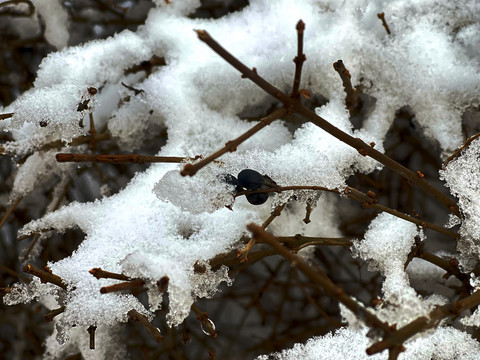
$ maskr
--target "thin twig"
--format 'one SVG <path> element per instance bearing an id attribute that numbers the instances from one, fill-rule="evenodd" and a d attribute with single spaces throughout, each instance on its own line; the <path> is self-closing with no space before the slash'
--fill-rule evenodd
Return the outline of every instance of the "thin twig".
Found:
<path id="1" fill-rule="evenodd" d="M 378 12 L 377 16 L 382 22 L 382 24 L 386 31 L 388 35 L 391 35 L 391 32 L 387 23 L 385 19 L 385 13 L 383 12 L 379 13 Z"/>
<path id="2" fill-rule="evenodd" d="M 21 197 L 17 199 L 16 199 L 7 211 L 3 217 L 0 221 L 0 230 L 6 222 L 8 218 L 13 212 L 19 203 L 22 199 L 22 197 Z"/>
<path id="3" fill-rule="evenodd" d="M 459 148 L 451 155 L 449 156 L 445 162 L 442 167 L 443 170 L 446 170 L 447 165 L 452 161 L 459 156 L 462 151 L 468 148 L 473 141 L 479 137 L 480 137 L 480 133 L 478 133 L 468 138 L 464 144 Z"/>
<path id="4" fill-rule="evenodd" d="M 431 229 L 456 239 L 460 238 L 458 234 L 440 226 L 427 222 L 423 220 L 403 213 L 399 211 L 380 204 L 378 203 L 376 199 L 352 187 L 347 187 L 341 192 L 337 189 L 330 189 L 319 186 L 286 186 L 284 187 L 279 187 L 250 191 L 242 191 L 235 194 L 235 197 L 251 194 L 275 192 L 279 193 L 284 191 L 297 190 L 308 190 L 332 192 L 338 194 L 342 193 L 348 197 L 361 203 L 363 208 L 374 208 L 391 214 L 402 219 L 423 227 Z"/>
<path id="5" fill-rule="evenodd" d="M 249 261 L 248 260 L 248 256 L 251 250 L 256 243 L 256 240 L 253 238 L 251 238 L 243 249 L 238 251 L 237 253 L 237 257 L 240 258 L 241 262 Z M 262 228 L 265 229 L 271 224 L 276 217 L 280 216 L 280 215 L 282 211 L 285 207 L 287 203 L 284 203 L 284 204 L 277 206 L 272 212 L 268 219 L 262 224 Z"/>
<path id="6" fill-rule="evenodd" d="M 87 330 L 89 334 L 89 347 L 91 350 L 95 349 L 95 332 L 97 327 L 93 325 L 91 325 Z"/>
<path id="7" fill-rule="evenodd" d="M 131 320 L 135 321 L 139 321 L 152 335 L 156 340 L 159 343 L 163 341 L 163 337 L 161 334 L 159 329 L 151 324 L 145 316 L 137 312 L 137 311 L 133 309 L 128 312 L 128 314 Z"/>
<path id="8" fill-rule="evenodd" d="M 50 283 L 58 286 L 65 290 L 67 289 L 67 286 L 60 277 L 48 271 L 43 270 L 29 264 L 23 268 L 23 271 L 32 275 L 39 277 L 42 283 Z"/>
<path id="9" fill-rule="evenodd" d="M 53 320 L 53 318 L 64 312 L 66 308 L 67 307 L 63 306 L 62 307 L 55 309 L 51 311 L 45 315 L 44 316 L 45 320 L 48 322 L 54 321 Z"/>
<path id="10" fill-rule="evenodd" d="M 295 72 L 293 85 L 293 89 L 291 95 L 292 98 L 299 98 L 299 90 L 303 63 L 306 61 L 306 57 L 303 51 L 303 40 L 304 36 L 305 24 L 302 20 L 299 20 L 296 26 L 297 34 L 297 55 L 294 59 L 295 67 Z"/>
<path id="11" fill-rule="evenodd" d="M 214 326 L 212 321 L 209 318 L 207 313 L 202 311 L 194 304 L 192 304 L 191 309 L 195 312 L 197 320 L 201 323 L 202 327 L 208 334 L 214 338 L 218 337 L 217 336 L 217 333 Z"/>
<path id="12" fill-rule="evenodd" d="M 100 290 L 100 293 L 104 294 L 117 291 L 128 290 L 140 287 L 142 287 L 145 283 L 144 281 L 140 279 L 136 279 L 136 280 L 127 281 L 109 286 L 102 287 Z"/>
<path id="13" fill-rule="evenodd" d="M 345 101 L 346 107 L 349 111 L 351 115 L 358 102 L 359 91 L 352 86 L 351 80 L 351 76 L 350 72 L 346 68 L 342 60 L 338 60 L 338 61 L 332 64 L 335 70 L 339 75 L 342 81 L 343 86 L 346 94 Z"/>
<path id="14" fill-rule="evenodd" d="M 250 69 L 226 50 L 204 30 L 196 30 L 199 39 L 204 42 L 214 51 L 234 67 L 241 72 L 243 76 L 248 78 L 269 94 L 281 101 L 288 109 L 301 115 L 336 138 L 357 150 L 361 155 L 371 157 L 394 171 L 414 184 L 450 209 L 456 216 L 460 215 L 457 205 L 452 199 L 434 187 L 423 178 L 420 177 L 415 173 L 369 145 L 359 138 L 354 138 L 333 125 L 299 102 L 291 98 L 257 74 L 257 72 Z"/>
<path id="15" fill-rule="evenodd" d="M 122 163 L 158 163 L 156 162 L 165 163 L 180 163 L 191 158 L 186 157 L 153 156 L 145 156 L 137 154 L 108 155 L 101 155 L 79 154 L 63 153 L 59 153 L 55 155 L 58 162 L 90 162 L 113 163 L 117 164 Z"/>
<path id="16" fill-rule="evenodd" d="M 437 327 L 443 319 L 451 317 L 456 318 L 463 310 L 470 309 L 480 304 L 480 289 L 471 295 L 455 302 L 446 304 L 442 306 L 437 307 L 426 316 L 420 317 L 401 328 L 393 332 L 382 340 L 374 344 L 367 349 L 367 354 L 372 355 L 394 347 L 402 345 L 408 339 L 417 334 L 433 328 Z"/>
<path id="17" fill-rule="evenodd" d="M 252 136 L 265 127 L 269 125 L 274 121 L 282 117 L 287 114 L 287 110 L 285 108 L 281 108 L 276 110 L 269 115 L 262 119 L 254 126 L 246 132 L 235 139 L 227 142 L 224 147 L 209 156 L 194 164 L 186 164 L 181 172 L 181 176 L 192 176 L 196 174 L 199 170 L 224 154 L 228 152 L 236 151 L 237 147 L 242 143 Z"/>
<path id="18" fill-rule="evenodd" d="M 2 120 L 13 117 L 14 113 L 3 113 L 5 114 L 0 114 L 0 120 Z"/>
<path id="19" fill-rule="evenodd" d="M 8 267 L 1 264 L 0 265 L 0 271 L 3 271 L 11 275 L 12 276 L 17 278 L 26 282 L 30 281 L 30 278 L 27 277 L 17 272 L 12 269 L 8 268 Z"/>
<path id="20" fill-rule="evenodd" d="M 103 278 L 107 278 L 121 280 L 126 281 L 131 279 L 125 275 L 111 272 L 105 271 L 100 268 L 93 268 L 88 272 L 98 279 Z"/>
<path id="21" fill-rule="evenodd" d="M 319 269 L 313 269 L 301 258 L 291 253 L 287 248 L 282 245 L 269 233 L 264 230 L 259 226 L 255 224 L 250 224 L 246 227 L 256 237 L 258 241 L 266 243 L 272 247 L 276 252 L 288 260 L 291 264 L 295 266 L 309 278 L 323 288 L 326 293 L 335 298 L 349 309 L 367 324 L 373 326 L 386 334 L 390 334 L 391 330 L 388 324 L 382 321 L 356 300 L 345 293 L 342 288 L 331 281 L 326 274 Z"/>

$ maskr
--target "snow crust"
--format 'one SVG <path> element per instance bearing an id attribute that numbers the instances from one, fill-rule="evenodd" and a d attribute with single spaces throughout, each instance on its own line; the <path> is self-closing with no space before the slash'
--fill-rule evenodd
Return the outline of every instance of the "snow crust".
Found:
<path id="1" fill-rule="evenodd" d="M 15 116 L 0 122 L 0 130 L 11 131 L 15 141 L 6 144 L 4 152 L 19 156 L 33 153 L 18 171 L 12 200 L 51 180 L 52 176 L 65 178 L 73 174 L 69 165 L 54 163 L 52 151 L 38 151 L 51 141 L 62 140 L 66 146 L 76 137 L 88 134 L 88 124 L 79 125 L 91 109 L 99 129 L 104 123 L 126 151 L 135 151 L 156 130 L 166 127 L 169 138 L 158 154 L 164 156 L 192 156 L 209 154 L 254 125 L 238 115 L 244 111 L 266 112 L 275 102 L 197 39 L 193 29 L 204 29 L 239 58 L 280 89 L 288 92 L 293 80 L 292 58 L 296 55 L 295 23 L 301 18 L 306 23 L 305 50 L 308 60 L 304 65 L 302 86 L 330 101 L 315 112 L 350 135 L 376 144 L 375 148 L 383 152 L 383 142 L 397 110 L 407 104 L 415 114 L 415 121 L 428 137 L 436 141 L 446 156 L 462 144 L 461 117 L 467 107 L 479 106 L 479 30 L 480 4 L 475 1 L 356 1 L 346 2 L 310 0 L 301 2 L 252 0 L 247 8 L 214 21 L 187 18 L 200 1 L 174 1 L 170 4 L 157 0 L 146 21 L 136 32 L 124 31 L 109 38 L 68 48 L 68 25 L 59 2 L 34 1 L 47 26 L 47 40 L 61 50 L 43 59 L 33 88 L 1 112 L 13 111 Z M 118 324 L 127 320 L 127 312 L 133 308 L 151 318 L 163 295 L 155 291 L 156 280 L 169 276 L 169 324 L 178 325 L 188 314 L 195 297 L 212 297 L 220 282 L 230 282 L 225 268 L 199 275 L 193 272 L 193 265 L 239 246 L 247 223 L 263 221 L 275 206 L 290 201 L 293 192 L 272 195 L 266 204 L 255 208 L 243 198 L 233 199 L 230 188 L 218 180 L 220 175 L 251 168 L 271 177 L 279 185 L 314 185 L 343 190 L 347 178 L 355 172 L 368 173 L 380 168 L 379 164 L 355 151 L 312 124 L 305 123 L 292 133 L 282 118 L 191 178 L 182 178 L 179 174 L 182 165 L 156 164 L 137 176 L 118 194 L 90 203 L 73 203 L 24 226 L 20 235 L 50 229 L 61 231 L 78 226 L 85 234 L 85 239 L 72 256 L 47 265 L 69 285 L 68 297 L 62 297 L 51 285 L 35 282 L 19 287 L 4 298 L 8 305 L 40 297 L 52 307 L 66 305 L 66 311 L 55 319 L 56 331 L 47 341 L 47 357 L 55 358 L 88 346 L 78 335 L 81 327 L 99 325 L 98 349 L 122 358 L 123 350 L 110 345 Z M 382 288 L 384 305 L 375 310 L 381 318 L 402 325 L 445 301 L 443 297 L 421 298 L 411 286 L 403 267 L 418 231 L 415 225 L 382 213 L 372 223 L 363 240 L 355 242 L 354 253 L 386 277 Z M 471 256 L 479 257 L 480 206 L 477 202 L 480 144 L 477 140 L 441 174 L 458 200 L 463 215 L 459 247 L 466 269 Z M 408 343 L 405 358 L 469 359 L 480 354 L 479 344 L 464 332 L 442 326 L 433 333 Z M 368 342 L 365 331 L 346 328 L 275 356 L 279 359 L 346 359 L 363 354 Z M 360 130 L 352 128 L 345 106 L 342 84 L 331 63 L 341 58 L 352 73 L 352 84 L 362 84 L 364 92 L 377 101 Z M 306 191 L 295 193 L 300 204 L 313 200 L 333 218 L 313 213 L 312 218 L 322 218 L 325 226 L 305 228 L 286 213 L 277 231 L 316 235 L 337 236 L 334 201 Z M 99 288 L 113 284 L 115 280 L 93 278 L 87 271 L 95 267 L 143 279 L 149 289 L 149 308 L 145 308 L 133 295 L 100 294 Z M 130 76 L 126 70 L 154 56 L 164 57 L 167 65 L 156 68 L 150 76 Z M 393 35 L 388 37 L 375 14 L 384 11 Z M 126 91 L 122 81 L 143 91 L 120 103 Z M 289 209 L 297 219 L 305 207 L 296 204 Z M 88 99 L 89 109 L 79 110 L 78 105 Z M 89 93 L 90 86 L 99 90 L 95 96 Z"/>

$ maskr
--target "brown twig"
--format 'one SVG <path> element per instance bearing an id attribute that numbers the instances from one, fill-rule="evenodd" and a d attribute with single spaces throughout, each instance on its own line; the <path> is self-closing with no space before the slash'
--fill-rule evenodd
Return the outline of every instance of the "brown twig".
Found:
<path id="1" fill-rule="evenodd" d="M 342 193 L 348 197 L 361 203 L 363 208 L 374 208 L 391 214 L 402 219 L 413 223 L 419 226 L 425 227 L 444 234 L 458 240 L 459 235 L 443 227 L 427 222 L 423 220 L 403 213 L 399 211 L 380 204 L 376 200 L 376 199 L 352 187 L 346 187 Z M 340 194 L 341 192 L 336 189 L 330 189 L 318 186 L 286 186 L 284 187 L 277 187 L 252 191 L 242 191 L 235 194 L 235 197 L 250 194 L 260 193 L 279 192 L 294 190 L 304 190 L 325 191 Z"/>
<path id="2" fill-rule="evenodd" d="M 302 20 L 299 20 L 296 26 L 297 34 L 297 55 L 293 61 L 295 64 L 295 72 L 293 85 L 293 89 L 291 95 L 292 98 L 299 98 L 299 90 L 302 70 L 303 64 L 306 60 L 306 56 L 303 52 L 303 40 L 304 36 L 305 24 Z"/>
<path id="3" fill-rule="evenodd" d="M 266 243 L 272 247 L 276 252 L 288 260 L 291 264 L 295 266 L 314 282 L 322 287 L 326 293 L 335 298 L 344 305 L 366 323 L 380 330 L 385 334 L 390 334 L 391 330 L 388 324 L 382 321 L 356 300 L 345 293 L 341 287 L 335 284 L 319 269 L 313 269 L 301 258 L 291 253 L 287 248 L 282 245 L 269 233 L 264 230 L 259 226 L 255 224 L 248 224 L 247 229 L 252 232 L 254 237 L 256 237 L 258 241 Z"/>
<path id="4" fill-rule="evenodd" d="M 339 61 L 332 63 L 335 70 L 339 75 L 342 81 L 343 86 L 346 94 L 345 101 L 346 107 L 349 111 L 352 116 L 354 108 L 357 106 L 359 94 L 359 90 L 353 87 L 351 81 L 351 74 L 346 68 L 342 60 L 337 60 Z"/>
<path id="5" fill-rule="evenodd" d="M 348 247 L 352 246 L 352 238 L 342 238 L 320 237 L 312 237 L 304 236 L 300 234 L 296 234 L 295 236 L 286 236 L 274 237 L 278 242 L 284 244 L 284 246 L 296 252 L 305 247 L 313 245 L 328 246 L 335 246 Z"/>
<path id="6" fill-rule="evenodd" d="M 235 139 L 227 142 L 224 147 L 209 156 L 194 164 L 186 164 L 181 172 L 181 176 L 192 176 L 196 174 L 199 170 L 224 154 L 228 152 L 236 151 L 237 147 L 242 143 L 252 136 L 265 127 L 269 125 L 274 121 L 278 119 L 287 114 L 287 110 L 285 108 L 281 108 L 276 110 L 269 115 L 262 119 L 254 126 L 246 132 Z"/>
<path id="7" fill-rule="evenodd" d="M 446 170 L 447 165 L 452 161 L 458 157 L 462 151 L 467 149 L 473 141 L 479 137 L 480 137 L 480 133 L 478 133 L 468 138 L 464 144 L 456 150 L 453 154 L 449 156 L 445 162 L 442 167 L 443 170 Z"/>
<path id="8" fill-rule="evenodd" d="M 217 333 L 215 329 L 215 327 L 213 323 L 209 318 L 207 313 L 206 312 L 202 312 L 195 304 L 192 304 L 191 309 L 195 312 L 197 319 L 201 323 L 202 329 L 208 333 L 208 334 L 214 338 L 216 338 L 218 334 Z"/>
<path id="9" fill-rule="evenodd" d="M 125 275 L 111 272 L 105 271 L 100 268 L 93 268 L 88 272 L 98 279 L 103 278 L 105 278 L 121 280 L 126 281 L 131 279 Z"/>
<path id="10" fill-rule="evenodd" d="M 18 205 L 19 203 L 22 199 L 22 197 L 16 199 L 9 208 L 3 217 L 0 221 L 0 230 L 6 222 L 8 218 L 13 212 Z"/>
<path id="11" fill-rule="evenodd" d="M 167 290 L 169 282 L 169 278 L 168 276 L 164 276 L 159 280 L 157 281 L 157 285 L 159 292 L 163 293 L 164 292 Z"/>
<path id="12" fill-rule="evenodd" d="M 367 349 L 367 354 L 372 355 L 394 347 L 402 345 L 408 339 L 417 334 L 436 327 L 440 324 L 441 320 L 450 317 L 457 317 L 463 310 L 470 309 L 480 304 L 480 291 L 476 291 L 471 295 L 452 303 L 437 307 L 426 316 L 420 317 L 401 328 L 393 332 L 382 340 L 374 344 Z"/>
<path id="13" fill-rule="evenodd" d="M 60 314 L 64 312 L 66 308 L 67 307 L 63 306 L 62 307 L 55 309 L 51 311 L 45 315 L 44 316 L 45 320 L 48 322 L 54 321 L 53 320 L 53 318 Z"/>
<path id="14" fill-rule="evenodd" d="M 133 309 L 128 312 L 129 318 L 133 321 L 139 321 L 150 333 L 156 340 L 159 343 L 163 341 L 163 337 L 161 334 L 159 329 L 151 324 L 145 316 L 137 312 L 137 311 Z"/>
<path id="15" fill-rule="evenodd" d="M 306 224 L 309 224 L 311 222 L 310 217 L 313 210 L 312 206 L 312 202 L 309 198 L 309 200 L 307 200 L 306 209 L 306 214 L 304 220 L 303 218 L 303 222 Z"/>
<path id="16" fill-rule="evenodd" d="M 383 26 L 385 29 L 388 35 L 391 35 L 391 32 L 387 23 L 385 19 L 385 13 L 383 12 L 379 13 L 378 12 L 377 16 L 381 21 Z"/>
<path id="17" fill-rule="evenodd" d="M 418 177 L 418 175 L 366 143 L 359 138 L 354 138 L 333 125 L 299 102 L 291 98 L 267 81 L 258 75 L 257 72 L 250 69 L 226 50 L 217 42 L 204 30 L 196 30 L 199 39 L 204 42 L 214 51 L 231 65 L 241 72 L 243 76 L 248 78 L 269 94 L 281 101 L 288 109 L 297 113 L 305 117 L 310 121 L 339 140 L 356 149 L 361 155 L 370 157 L 376 160 L 408 180 L 449 208 L 452 212 L 458 216 L 460 215 L 457 205 L 452 199 L 434 187 L 423 178 Z"/>
<path id="18" fill-rule="evenodd" d="M 90 126 L 89 131 L 90 135 L 89 148 L 91 151 L 95 151 L 96 145 L 95 139 L 97 134 L 94 121 L 92 109 L 89 109 L 89 122 Z"/>
<path id="19" fill-rule="evenodd" d="M 95 349 L 95 332 L 97 327 L 93 325 L 91 325 L 87 330 L 89 334 L 89 347 L 91 350 Z"/>
<path id="20" fill-rule="evenodd" d="M 5 114 L 0 114 L 0 120 L 2 120 L 13 117 L 14 113 L 3 113 Z"/>
<path id="21" fill-rule="evenodd" d="M 427 222 L 423 220 L 403 213 L 399 211 L 377 203 L 375 199 L 360 191 L 352 187 L 348 187 L 344 190 L 344 194 L 350 198 L 355 200 L 361 202 L 363 207 L 367 208 L 372 207 L 377 209 L 383 211 L 407 221 L 411 222 L 419 226 L 425 227 L 446 235 L 455 239 L 459 239 L 459 235 L 443 227 Z"/>
<path id="22" fill-rule="evenodd" d="M 118 291 L 134 289 L 135 288 L 142 287 L 145 283 L 144 281 L 140 279 L 135 279 L 137 280 L 133 280 L 120 283 L 109 286 L 103 287 L 100 289 L 100 293 L 104 294 Z"/>
<path id="23" fill-rule="evenodd" d="M 248 261 L 248 255 L 253 247 L 257 241 L 253 238 L 251 238 L 243 249 L 237 252 L 237 257 L 241 259 L 239 260 L 242 262 Z M 286 205 L 288 203 L 284 203 L 284 204 L 277 206 L 266 221 L 262 224 L 262 228 L 265 229 L 272 223 L 275 218 L 279 216 Z"/>
<path id="24" fill-rule="evenodd" d="M 48 271 L 43 270 L 29 264 L 23 268 L 23 271 L 32 275 L 39 277 L 42 283 L 50 283 L 58 286 L 65 290 L 67 289 L 67 286 L 60 277 Z"/>
<path id="25" fill-rule="evenodd" d="M 165 163 L 180 163 L 191 158 L 185 157 L 154 156 L 145 156 L 137 154 L 108 155 L 99 155 L 79 154 L 63 153 L 59 153 L 55 155 L 58 162 L 91 162 L 112 163 L 116 164 L 121 163 L 158 163 L 156 162 Z"/>

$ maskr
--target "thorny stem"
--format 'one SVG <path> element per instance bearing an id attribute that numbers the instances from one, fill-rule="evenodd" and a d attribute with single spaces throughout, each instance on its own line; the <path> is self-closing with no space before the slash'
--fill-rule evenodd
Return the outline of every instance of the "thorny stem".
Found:
<path id="1" fill-rule="evenodd" d="M 288 260 L 291 264 L 295 266 L 309 278 L 323 288 L 327 294 L 335 298 L 354 313 L 368 325 L 371 325 L 380 330 L 385 334 L 390 334 L 391 330 L 388 324 L 382 321 L 356 300 L 345 293 L 342 288 L 331 281 L 326 274 L 319 269 L 314 270 L 301 258 L 293 254 L 276 240 L 272 235 L 264 230 L 259 226 L 254 223 L 247 225 L 247 229 L 252 232 L 254 236 L 258 241 L 266 243 L 272 247 L 276 252 Z"/>
<path id="2" fill-rule="evenodd" d="M 156 340 L 159 343 L 163 341 L 163 337 L 160 332 L 159 329 L 152 325 L 145 316 L 137 312 L 137 311 L 133 309 L 128 312 L 128 314 L 131 320 L 135 321 L 139 321 L 150 333 Z"/>
<path id="3" fill-rule="evenodd" d="M 136 154 L 108 155 L 99 155 L 79 154 L 63 153 L 59 153 L 55 155 L 58 162 L 90 162 L 113 163 L 155 163 L 159 162 L 164 163 L 180 163 L 191 158 L 185 157 L 155 156 L 147 156 Z"/>
<path id="4" fill-rule="evenodd" d="M 338 60 L 338 61 L 332 64 L 335 70 L 339 75 L 342 81 L 345 93 L 346 93 L 345 104 L 351 115 L 353 110 L 358 102 L 359 91 L 355 88 L 354 89 L 351 83 L 351 76 L 350 72 L 346 68 L 342 60 Z"/>
<path id="5" fill-rule="evenodd" d="M 29 265 L 24 266 L 23 271 L 32 275 L 39 277 L 42 283 L 47 283 L 47 282 L 58 286 L 65 290 L 67 289 L 67 286 L 60 277 L 48 271 L 46 271 L 36 267 L 29 264 Z"/>
<path id="6" fill-rule="evenodd" d="M 372 147 L 359 138 L 354 138 L 333 125 L 299 102 L 291 98 L 257 74 L 257 72 L 250 69 L 225 49 L 204 30 L 196 30 L 199 39 L 204 42 L 214 51 L 225 60 L 242 73 L 243 76 L 248 78 L 266 92 L 282 102 L 289 110 L 297 113 L 305 117 L 310 121 L 339 140 L 356 149 L 361 155 L 371 157 L 394 171 L 414 184 L 450 209 L 455 215 L 460 216 L 458 207 L 453 200 L 430 184 L 422 177 Z"/>
<path id="7" fill-rule="evenodd" d="M 295 72 L 293 85 L 293 89 L 291 95 L 292 98 L 299 98 L 299 93 L 298 93 L 300 85 L 301 77 L 303 62 L 306 61 L 306 57 L 303 51 L 303 40 L 305 27 L 305 23 L 301 20 L 299 20 L 296 26 L 297 34 L 297 55 L 294 59 L 295 67 Z"/>
<path id="8" fill-rule="evenodd" d="M 276 110 L 269 115 L 260 120 L 258 123 L 246 132 L 237 138 L 233 140 L 227 142 L 224 147 L 207 157 L 194 164 L 186 164 L 181 172 L 181 176 L 192 176 L 196 174 L 199 170 L 224 154 L 228 152 L 236 151 L 237 147 L 242 143 L 252 136 L 265 127 L 269 125 L 274 121 L 282 117 L 287 114 L 287 110 L 285 108 L 281 108 Z"/>
<path id="9" fill-rule="evenodd" d="M 383 12 L 379 13 L 378 12 L 377 16 L 382 22 L 382 24 L 386 31 L 388 35 L 391 35 L 391 32 L 387 23 L 385 19 L 385 13 Z"/>
<path id="10" fill-rule="evenodd" d="M 437 307 L 426 316 L 420 317 L 401 328 L 393 332 L 389 335 L 383 338 L 383 340 L 376 343 L 371 346 L 366 350 L 368 355 L 379 353 L 383 351 L 403 344 L 407 340 L 418 333 L 437 327 L 443 319 L 451 317 L 456 318 L 463 310 L 470 309 L 480 304 L 480 289 L 472 294 L 460 300 Z"/>

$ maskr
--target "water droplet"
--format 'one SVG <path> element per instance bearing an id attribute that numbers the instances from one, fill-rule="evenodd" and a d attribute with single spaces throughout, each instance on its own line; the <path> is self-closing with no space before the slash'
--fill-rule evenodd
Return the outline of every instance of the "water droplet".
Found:
<path id="1" fill-rule="evenodd" d="M 200 324 L 201 324 L 201 329 L 204 334 L 208 336 L 212 336 L 212 332 L 213 334 L 215 331 L 215 324 L 209 319 L 204 320 L 208 323 L 208 325 L 204 325 L 202 321 Z"/>

